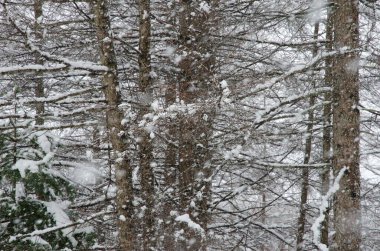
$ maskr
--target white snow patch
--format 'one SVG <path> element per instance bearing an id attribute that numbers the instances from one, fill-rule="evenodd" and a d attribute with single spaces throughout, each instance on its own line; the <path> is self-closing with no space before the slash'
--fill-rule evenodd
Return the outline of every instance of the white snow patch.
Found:
<path id="1" fill-rule="evenodd" d="M 18 202 L 20 198 L 25 197 L 25 190 L 24 183 L 22 182 L 17 182 L 15 188 L 15 196 L 16 202 Z"/>
<path id="2" fill-rule="evenodd" d="M 96 166 L 92 163 L 77 163 L 74 168 L 74 169 L 71 174 L 71 179 L 80 184 L 87 185 L 94 185 L 98 183 L 102 178 L 103 176 L 99 171 Z"/>
<path id="3" fill-rule="evenodd" d="M 313 224 L 311 228 L 311 229 L 313 233 L 313 243 L 322 251 L 327 251 L 330 249 L 324 244 L 320 243 L 320 238 L 321 234 L 320 229 L 321 225 L 325 218 L 325 213 L 329 205 L 329 200 L 339 189 L 340 188 L 339 183 L 344 174 L 348 169 L 347 167 L 343 167 L 339 172 L 332 185 L 327 192 L 322 198 L 321 204 L 319 208 L 319 215 L 318 217 Z"/>
<path id="4" fill-rule="evenodd" d="M 205 231 L 204 230 L 201 226 L 190 219 L 189 214 L 185 214 L 183 215 L 177 216 L 175 219 L 175 221 L 186 223 L 188 226 L 189 227 L 195 230 L 200 232 L 203 235 Z"/>
<path id="5" fill-rule="evenodd" d="M 202 1 L 200 4 L 200 10 L 206 12 L 206 13 L 210 13 L 211 9 L 210 5 L 205 1 Z"/>
<path id="6" fill-rule="evenodd" d="M 119 218 L 119 220 L 125 222 L 126 221 L 126 217 L 124 215 L 120 215 Z"/>

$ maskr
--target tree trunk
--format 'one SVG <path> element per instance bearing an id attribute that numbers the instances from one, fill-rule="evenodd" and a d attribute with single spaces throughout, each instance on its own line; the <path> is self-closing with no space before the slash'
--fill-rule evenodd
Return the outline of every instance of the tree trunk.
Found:
<path id="1" fill-rule="evenodd" d="M 304 236 L 305 232 L 306 218 L 307 208 L 306 208 L 308 196 L 309 184 L 309 169 L 305 167 L 302 171 L 302 184 L 301 195 L 300 214 L 298 220 L 297 243 L 297 251 L 301 251 L 304 250 Z M 305 143 L 304 164 L 309 164 L 312 152 L 312 134 L 314 119 L 314 111 L 310 110 L 308 113 L 307 137 Z M 319 23 L 315 23 L 314 30 L 313 39 L 316 40 L 318 39 L 319 27 Z M 316 97 L 314 95 L 309 98 L 309 107 L 313 107 L 315 105 L 315 101 Z M 313 49 L 313 57 L 317 56 L 318 48 L 316 44 Z"/>
<path id="2" fill-rule="evenodd" d="M 300 214 L 298 220 L 297 243 L 297 251 L 301 251 L 304 250 L 304 235 L 305 231 L 306 219 L 307 208 L 306 208 L 308 196 L 309 184 L 309 169 L 305 167 L 302 171 L 302 184 L 301 195 Z M 309 163 L 312 151 L 312 132 L 313 126 L 314 114 L 312 110 L 310 110 L 308 116 L 308 120 L 307 133 L 308 135 L 305 144 L 305 148 L 304 165 Z M 311 96 L 309 102 L 311 108 L 315 103 L 315 96 Z"/>
<path id="3" fill-rule="evenodd" d="M 178 156 L 178 146 L 174 145 L 178 142 L 178 118 L 172 118 L 169 116 L 166 121 L 167 131 L 167 137 L 169 137 L 169 141 L 166 146 L 165 155 L 165 167 L 164 171 L 165 195 L 163 204 L 164 234 L 163 246 L 165 250 L 171 251 L 177 250 L 176 246 L 175 235 L 175 228 L 173 218 L 170 214 L 171 211 L 176 211 L 179 209 L 175 202 L 176 192 L 178 190 L 176 186 L 177 184 Z M 177 94 L 176 84 L 170 83 L 166 90 L 165 96 L 166 106 L 169 106 L 175 103 Z"/>
<path id="4" fill-rule="evenodd" d="M 359 128 L 360 126 L 358 104 L 359 104 L 359 80 L 358 67 L 359 63 L 358 44 L 359 40 L 358 23 L 358 1 L 354 0 L 335 0 L 335 10 L 333 14 L 334 40 L 334 48 L 339 51 L 346 50 L 334 58 L 333 73 L 333 163 L 332 163 L 335 175 L 344 167 L 348 168 L 340 182 L 340 188 L 335 197 L 334 214 L 335 240 L 334 249 L 343 251 L 360 250 L 361 238 L 361 217 L 360 194 L 359 144 Z"/>
<path id="5" fill-rule="evenodd" d="M 42 0 L 35 0 L 34 5 L 34 14 L 35 18 L 34 25 L 34 30 L 36 39 L 39 43 L 42 42 L 43 38 L 43 33 L 42 28 L 40 23 L 43 15 L 43 4 Z M 36 98 L 42 98 L 45 96 L 44 89 L 44 84 L 41 72 L 37 72 L 35 79 L 35 94 Z M 36 125 L 43 125 L 44 123 L 43 115 L 45 111 L 45 107 L 43 102 L 36 102 L 35 104 L 36 116 L 36 122 L 35 120 Z M 35 63 L 37 64 L 41 64 L 41 66 L 44 62 L 42 58 L 36 52 L 35 57 Z"/>
<path id="6" fill-rule="evenodd" d="M 150 133 L 144 128 L 139 128 L 139 140 L 138 144 L 139 148 L 139 155 L 141 175 L 141 195 L 145 205 L 143 228 L 143 250 L 147 251 L 154 249 L 156 245 L 154 223 L 155 216 L 154 203 L 154 181 L 153 158 L 153 145 L 150 138 Z M 150 0 L 139 0 L 139 56 L 138 60 L 139 64 L 139 84 L 140 94 L 144 97 L 152 96 L 151 62 L 150 51 L 151 28 L 150 15 Z M 145 114 L 149 113 L 149 105 L 145 100 L 140 100 L 140 104 L 138 118 L 142 120 Z"/>
<path id="7" fill-rule="evenodd" d="M 102 82 L 104 86 L 104 92 L 107 104 L 106 116 L 107 120 L 106 122 L 108 127 L 112 146 L 115 158 L 115 166 L 117 193 L 116 198 L 120 246 L 123 251 L 135 250 L 133 245 L 136 240 L 134 235 L 133 212 L 133 194 L 132 169 L 127 154 L 126 134 L 122 124 L 123 115 L 122 111 L 119 107 L 120 103 L 120 94 L 118 77 L 117 72 L 117 63 L 112 38 L 108 36 L 111 32 L 110 23 L 108 15 L 107 0 L 93 0 L 94 6 L 96 30 L 97 37 L 99 45 L 99 49 L 101 64 L 108 67 L 108 71 L 102 75 Z"/>
<path id="8" fill-rule="evenodd" d="M 325 103 L 323 109 L 323 132 L 322 153 L 323 163 L 331 163 L 331 102 L 331 92 L 326 92 L 324 95 L 324 101 Z M 332 50 L 333 33 L 332 20 L 332 11 L 330 6 L 327 14 L 326 37 L 326 50 L 331 53 Z M 321 227 L 321 243 L 326 245 L 328 248 L 329 244 L 329 221 L 330 207 L 326 209 L 324 221 L 323 220 Z M 325 61 L 325 86 L 332 87 L 332 68 L 333 62 L 332 57 L 328 57 Z M 329 189 L 330 177 L 330 168 L 327 168 L 322 171 L 322 194 L 326 194 Z"/>
<path id="9" fill-rule="evenodd" d="M 211 1 L 206 2 L 211 6 L 210 12 L 202 11 L 195 16 L 191 14 L 195 12 L 196 5 L 193 1 L 180 0 L 181 8 L 179 15 L 179 50 L 182 51 L 184 56 L 179 63 L 180 72 L 179 81 L 179 99 L 186 104 L 191 104 L 196 105 L 196 112 L 192 114 L 185 114 L 179 117 L 179 123 L 180 132 L 179 139 L 179 179 L 180 209 L 181 213 L 189 214 L 190 218 L 201 226 L 206 233 L 209 220 L 208 204 L 211 194 L 211 182 L 210 178 L 212 173 L 210 160 L 211 156 L 209 142 L 212 133 L 211 129 L 214 113 L 213 106 L 216 104 L 207 103 L 215 90 L 214 72 L 215 60 L 210 33 L 215 27 L 214 12 L 216 6 L 215 2 Z M 185 250 L 206 250 L 207 244 L 205 233 L 201 233 L 183 225 L 186 240 L 180 244 L 180 249 Z"/>

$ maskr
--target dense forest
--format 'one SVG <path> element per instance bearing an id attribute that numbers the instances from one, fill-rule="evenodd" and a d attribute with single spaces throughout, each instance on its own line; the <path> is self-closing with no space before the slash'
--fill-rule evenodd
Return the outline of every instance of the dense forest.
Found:
<path id="1" fill-rule="evenodd" d="M 213 251 L 331 250 L 335 251 L 380 250 L 380 142 L 380 3 L 372 0 L 0 0 L 0 250 L 9 251 L 28 250 Z"/>

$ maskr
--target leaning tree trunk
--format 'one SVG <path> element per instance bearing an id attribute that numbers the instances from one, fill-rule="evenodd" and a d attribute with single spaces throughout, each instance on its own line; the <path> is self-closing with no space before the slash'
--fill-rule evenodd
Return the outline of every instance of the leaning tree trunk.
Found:
<path id="1" fill-rule="evenodd" d="M 348 168 L 340 182 L 340 188 L 335 197 L 334 210 L 335 243 L 334 250 L 349 251 L 360 250 L 361 238 L 361 220 L 360 187 L 359 150 L 359 129 L 360 125 L 359 116 L 359 78 L 358 69 L 359 63 L 358 44 L 359 40 L 358 23 L 358 0 L 335 0 L 335 10 L 333 14 L 334 40 L 334 49 L 340 52 L 334 59 L 333 70 L 333 95 L 332 99 L 333 103 L 333 168 L 336 175 L 343 168 Z"/>
<path id="2" fill-rule="evenodd" d="M 126 134 L 122 124 L 123 114 L 120 108 L 120 95 L 116 57 L 112 37 L 110 37 L 111 31 L 110 23 L 108 13 L 107 0 L 93 0 L 93 8 L 95 15 L 95 20 L 96 32 L 99 45 L 99 51 L 101 64 L 107 67 L 108 71 L 103 74 L 102 78 L 102 82 L 104 86 L 104 92 L 107 104 L 106 117 L 106 121 L 115 158 L 115 168 L 117 192 L 116 198 L 117 210 L 117 216 L 119 232 L 119 238 L 121 250 L 126 251 L 133 251 L 136 239 L 134 235 L 133 214 L 133 194 L 132 169 L 127 154 Z"/>

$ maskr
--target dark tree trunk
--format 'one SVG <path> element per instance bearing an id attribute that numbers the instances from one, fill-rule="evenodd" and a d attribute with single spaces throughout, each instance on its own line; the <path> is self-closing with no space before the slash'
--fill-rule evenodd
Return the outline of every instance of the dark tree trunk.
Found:
<path id="1" fill-rule="evenodd" d="M 150 134 L 145 128 L 139 128 L 139 140 L 138 144 L 139 148 L 139 155 L 141 175 L 141 195 L 145 206 L 143 222 L 143 239 L 142 237 L 143 250 L 147 251 L 150 250 L 155 249 L 156 244 L 155 235 L 155 216 L 154 201 L 155 193 L 154 185 L 153 146 Z M 150 45 L 151 33 L 150 0 L 139 0 L 139 56 L 138 60 L 139 66 L 139 90 L 142 97 L 150 97 L 153 95 L 152 90 L 151 67 Z M 140 104 L 138 118 L 140 121 L 149 111 L 149 104 L 144 100 L 140 100 Z"/>

